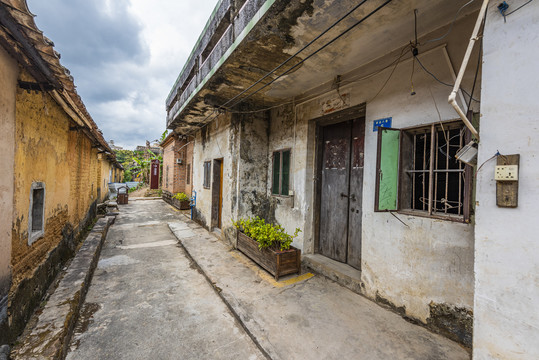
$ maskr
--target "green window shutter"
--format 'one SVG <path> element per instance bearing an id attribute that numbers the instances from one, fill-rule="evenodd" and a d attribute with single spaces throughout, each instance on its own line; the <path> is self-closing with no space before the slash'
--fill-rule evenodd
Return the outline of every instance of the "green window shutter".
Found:
<path id="1" fill-rule="evenodd" d="M 273 155 L 273 179 L 272 190 L 272 194 L 278 195 L 279 193 L 280 168 L 280 162 L 281 164 L 280 156 L 280 152 L 275 152 Z"/>
<path id="2" fill-rule="evenodd" d="M 398 193 L 399 171 L 400 130 L 396 129 L 382 128 L 378 128 L 378 145 L 376 190 L 375 211 L 392 211 L 398 209 Z"/>
<path id="3" fill-rule="evenodd" d="M 281 195 L 283 195 L 288 196 L 289 192 L 289 183 L 290 161 L 290 150 L 286 151 L 282 151 L 282 174 L 281 191 Z"/>

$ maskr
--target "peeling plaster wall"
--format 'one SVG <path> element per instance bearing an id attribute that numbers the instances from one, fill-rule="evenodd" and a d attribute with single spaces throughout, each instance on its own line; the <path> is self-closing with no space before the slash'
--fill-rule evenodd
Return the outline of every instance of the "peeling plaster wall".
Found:
<path id="1" fill-rule="evenodd" d="M 92 148 L 92 143 L 82 132 L 69 130 L 72 123 L 68 116 L 58 104 L 46 93 L 27 92 L 18 88 L 16 96 L 15 165 L 11 263 L 13 271 L 13 279 L 9 297 L 9 312 L 11 331 L 11 336 L 15 336 L 21 331 L 34 308 L 63 264 L 73 253 L 77 244 L 77 237 L 95 216 L 98 197 L 98 189 L 104 169 L 100 166 L 96 149 Z M 42 182 L 45 186 L 44 219 L 44 234 L 29 246 L 29 240 L 28 220 L 30 211 L 30 193 L 33 182 Z M 23 71 L 20 76 L 21 80 L 36 81 Z M 103 163 L 110 165 L 107 160 Z"/>
<path id="2" fill-rule="evenodd" d="M 231 115 L 221 115 L 213 122 L 195 134 L 194 153 L 192 169 L 193 173 L 193 190 L 197 192 L 197 200 L 195 214 L 197 220 L 208 229 L 211 225 L 212 190 L 203 187 L 203 182 L 204 172 L 203 165 L 205 161 L 212 161 L 216 159 L 223 159 L 223 190 L 222 227 L 226 228 L 231 226 L 233 197 L 236 190 L 234 186 L 236 175 L 233 169 L 233 152 L 229 151 L 233 143 L 233 130 L 231 126 Z M 211 170 L 213 171 L 213 162 Z"/>
<path id="3" fill-rule="evenodd" d="M 266 185 L 267 181 L 268 153 L 268 121 L 267 114 L 233 114 L 220 116 L 217 120 L 197 133 L 194 147 L 193 176 L 193 186 L 197 193 L 197 203 L 196 214 L 198 221 L 207 227 L 211 227 L 212 205 L 212 189 L 203 189 L 203 162 L 212 160 L 212 175 L 213 173 L 213 160 L 223 158 L 223 197 L 222 220 L 222 234 L 230 243 L 235 243 L 235 229 L 232 222 L 242 217 L 260 216 L 272 220 L 274 208 L 268 200 Z"/>
<path id="4" fill-rule="evenodd" d="M 372 130 L 374 120 L 392 116 L 394 128 L 403 128 L 438 122 L 437 105 L 442 120 L 454 120 L 458 116 L 446 101 L 451 89 L 436 82 L 415 64 L 414 82 L 415 96 L 410 95 L 410 76 L 412 72 L 412 60 L 400 63 L 389 82 L 379 95 L 375 96 L 390 74 L 392 67 L 364 80 L 355 80 L 344 77 L 340 94 L 350 94 L 350 106 L 366 103 L 365 157 L 363 195 L 362 271 L 361 279 L 364 284 L 364 294 L 373 299 L 382 299 L 397 308 L 403 308 L 405 314 L 427 324 L 436 311 L 431 305 L 442 304 L 448 308 L 466 334 L 447 335 L 471 346 L 471 314 L 473 306 L 473 296 L 474 232 L 473 225 L 414 216 L 398 215 L 409 227 L 405 226 L 388 213 L 374 213 L 376 155 L 377 149 L 377 133 Z M 338 94 L 328 86 L 321 95 L 312 100 L 296 105 L 297 116 L 295 121 L 293 106 L 288 105 L 272 111 L 268 159 L 271 164 L 271 152 L 284 148 L 292 148 L 291 189 L 296 193 L 294 198 L 275 198 L 275 219 L 291 233 L 298 226 L 304 231 L 294 244 L 308 253 L 318 252 L 313 240 L 318 229 L 314 222 L 315 170 L 315 129 L 316 119 L 322 116 L 322 104 L 325 100 L 338 98 Z M 469 38 L 476 17 L 470 16 L 458 22 L 447 40 L 449 57 L 459 65 Z M 423 64 L 443 81 L 453 83 L 452 77 L 442 49 L 438 48 L 424 54 L 420 50 L 420 58 Z M 391 61 L 387 58 L 377 63 L 368 65 L 356 73 L 365 74 L 378 70 Z M 464 82 L 464 87 L 470 91 L 475 67 L 471 65 Z M 268 169 L 268 189 L 271 181 L 271 169 Z M 427 37 L 434 38 L 440 31 Z M 478 59 L 476 50 L 472 59 Z M 400 51 L 391 57 L 398 57 Z"/>
<path id="5" fill-rule="evenodd" d="M 11 283 L 11 232 L 13 211 L 14 169 L 16 92 L 18 74 L 19 70 L 16 61 L 7 54 L 1 46 L 0 48 L 0 162 L 2 165 L 2 171 L 0 171 L 0 225 L 0 334 L 5 334 L 7 331 L 6 327 L 7 313 L 7 296 Z M 4 336 L 0 335 L 0 345 L 5 342 Z"/>
<path id="6" fill-rule="evenodd" d="M 533 2 L 508 17 L 506 22 L 493 5 L 489 9 L 484 36 L 484 76 L 482 94 L 482 122 L 478 163 L 482 164 L 499 150 L 503 154 L 520 154 L 518 208 L 501 208 L 496 206 L 496 183 L 494 179 L 495 160 L 486 163 L 478 174 L 477 185 L 475 275 L 474 359 L 539 359 L 539 353 L 539 223 L 537 219 L 539 192 L 539 136 L 537 90 L 539 79 L 536 60 L 539 47 L 539 4 Z"/>

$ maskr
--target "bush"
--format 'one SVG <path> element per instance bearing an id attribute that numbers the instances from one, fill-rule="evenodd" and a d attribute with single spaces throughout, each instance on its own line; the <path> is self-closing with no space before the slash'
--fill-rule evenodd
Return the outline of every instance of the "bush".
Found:
<path id="1" fill-rule="evenodd" d="M 258 243 L 259 249 L 270 248 L 276 250 L 288 250 L 293 240 L 301 230 L 297 227 L 293 236 L 286 233 L 280 225 L 273 225 L 265 222 L 265 220 L 258 217 L 247 219 L 240 219 L 236 222 L 233 222 L 234 226 L 240 231 L 250 237 Z"/>
<path id="2" fill-rule="evenodd" d="M 190 201 L 190 199 L 188 195 L 182 192 L 180 192 L 173 195 L 173 198 L 178 200 L 181 201 Z"/>

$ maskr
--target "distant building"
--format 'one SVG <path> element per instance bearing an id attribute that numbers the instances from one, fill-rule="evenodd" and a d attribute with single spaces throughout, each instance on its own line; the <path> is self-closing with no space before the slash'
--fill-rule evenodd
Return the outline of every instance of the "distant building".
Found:
<path id="1" fill-rule="evenodd" d="M 110 140 L 109 143 L 110 148 L 113 150 L 123 150 L 123 147 L 117 146 L 114 144 L 114 140 Z"/>
<path id="2" fill-rule="evenodd" d="M 185 136 L 179 136 L 172 131 L 161 144 L 163 151 L 162 184 L 163 198 L 168 202 L 171 196 L 177 193 L 182 192 L 191 197 L 192 185 L 192 175 L 193 141 Z"/>

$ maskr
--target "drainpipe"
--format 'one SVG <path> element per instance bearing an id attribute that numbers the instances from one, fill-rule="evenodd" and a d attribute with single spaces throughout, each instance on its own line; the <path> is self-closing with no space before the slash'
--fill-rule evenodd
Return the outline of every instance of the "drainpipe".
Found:
<path id="1" fill-rule="evenodd" d="M 481 26 L 488 6 L 489 0 L 484 0 L 481 8 L 471 37 L 465 55 L 452 91 L 448 99 L 449 104 L 453 107 L 472 134 L 475 138 L 478 143 L 479 141 L 479 136 L 478 132 L 471 123 L 464 112 L 460 107 L 456 101 L 457 93 L 460 88 L 461 83 L 473 49 L 476 41 L 478 40 L 478 34 Z"/>

